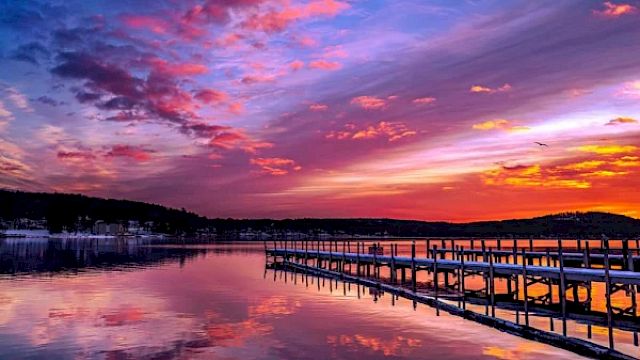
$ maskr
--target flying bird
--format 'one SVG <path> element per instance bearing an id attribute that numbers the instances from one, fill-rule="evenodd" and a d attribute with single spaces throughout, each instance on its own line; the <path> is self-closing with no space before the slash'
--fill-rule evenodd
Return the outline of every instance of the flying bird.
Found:
<path id="1" fill-rule="evenodd" d="M 542 147 L 549 147 L 547 144 L 539 142 L 535 142 L 533 143 L 537 144 Z"/>

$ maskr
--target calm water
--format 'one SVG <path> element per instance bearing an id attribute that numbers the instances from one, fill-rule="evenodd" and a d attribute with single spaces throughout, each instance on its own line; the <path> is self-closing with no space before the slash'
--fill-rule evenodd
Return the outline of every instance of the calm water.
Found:
<path id="1" fill-rule="evenodd" d="M 200 245 L 162 244 L 150 245 L 134 240 L 64 241 L 46 240 L 0 240 L 0 359 L 326 359 L 427 358 L 450 359 L 500 359 L 579 358 L 571 353 L 509 335 L 444 313 L 437 317 L 433 309 L 420 304 L 415 311 L 411 302 L 401 298 L 394 301 L 390 295 L 377 296 L 362 288 L 359 299 L 356 285 L 329 286 L 329 281 L 313 279 L 310 284 L 266 269 L 262 244 L 216 244 Z"/>

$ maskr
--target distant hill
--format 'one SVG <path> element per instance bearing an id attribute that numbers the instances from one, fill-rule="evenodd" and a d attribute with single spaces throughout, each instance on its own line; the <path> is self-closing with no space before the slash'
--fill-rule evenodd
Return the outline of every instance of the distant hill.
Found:
<path id="1" fill-rule="evenodd" d="M 153 231 L 172 234 L 191 234 L 197 231 L 215 231 L 219 234 L 232 235 L 246 230 L 263 231 L 270 233 L 291 231 L 307 233 L 382 235 L 410 237 L 415 236 L 476 236 L 481 237 L 514 236 L 522 237 L 535 236 L 564 236 L 597 237 L 604 233 L 610 237 L 637 237 L 640 233 L 640 220 L 620 215 L 598 212 L 554 214 L 536 218 L 464 223 L 433 222 L 408 220 L 357 218 L 351 219 L 285 219 L 281 220 L 265 219 L 209 219 L 183 209 L 179 210 L 141 202 L 97 198 L 74 194 L 48 193 L 35 193 L 16 191 L 0 190 L 0 219 L 6 221 L 22 218 L 37 219 L 46 219 L 50 231 L 57 232 L 62 230 L 73 231 L 79 228 L 90 228 L 95 221 L 120 222 L 135 220 L 141 223 L 153 222 Z"/>

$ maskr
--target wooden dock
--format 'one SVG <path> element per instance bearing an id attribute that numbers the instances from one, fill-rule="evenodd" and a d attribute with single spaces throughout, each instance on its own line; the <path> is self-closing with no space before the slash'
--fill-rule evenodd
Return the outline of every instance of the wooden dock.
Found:
<path id="1" fill-rule="evenodd" d="M 432 247 L 428 242 L 422 257 L 416 255 L 416 241 L 411 242 L 410 255 L 398 255 L 398 243 L 385 244 L 386 252 L 382 251 L 383 246 L 377 242 L 373 244 L 373 250 L 363 242 L 339 241 L 274 241 L 271 246 L 265 242 L 266 255 L 289 265 L 329 271 L 390 286 L 396 286 L 416 296 L 427 296 L 438 302 L 443 290 L 458 292 L 457 300 L 464 311 L 467 304 L 485 303 L 487 311 L 486 316 L 495 317 L 495 309 L 516 306 L 524 312 L 525 326 L 529 327 L 529 315 L 533 308 L 538 312 L 545 308 L 562 319 L 562 335 L 567 335 L 567 320 L 581 321 L 608 328 L 609 350 L 615 350 L 613 328 L 633 332 L 634 345 L 638 346 L 638 331 L 640 323 L 637 317 L 636 293 L 640 284 L 640 272 L 634 271 L 640 259 L 637 250 L 629 249 L 627 241 L 622 241 L 622 249 L 610 249 L 608 239 L 602 238 L 601 247 L 590 249 L 588 241 L 578 252 L 574 247 L 565 251 L 561 240 L 557 240 L 557 247 L 542 251 L 533 247 L 532 240 L 526 247 L 518 247 L 515 240 L 512 248 L 497 250 L 480 241 L 481 247 L 468 250 L 452 241 L 442 241 L 439 245 L 450 246 L 438 249 L 437 241 Z M 595 283 L 605 288 L 606 313 L 592 311 L 592 287 Z M 432 279 L 430 292 L 418 291 L 418 272 L 427 272 L 427 276 Z M 484 285 L 482 289 L 469 289 L 464 279 L 470 276 L 481 277 Z M 541 284 L 548 292 L 537 296 L 529 296 L 529 287 L 537 284 L 538 291 Z M 619 296 L 614 306 L 611 298 L 614 293 L 624 293 L 628 300 L 626 305 L 621 306 Z M 496 291 L 496 279 L 507 280 L 506 294 Z M 389 275 L 385 280 L 380 277 L 382 267 Z M 571 312 L 578 304 L 582 313 Z M 581 299 L 579 293 L 586 294 L 586 298 Z M 591 324 L 587 335 L 591 339 Z M 553 293 L 557 298 L 555 304 Z"/>

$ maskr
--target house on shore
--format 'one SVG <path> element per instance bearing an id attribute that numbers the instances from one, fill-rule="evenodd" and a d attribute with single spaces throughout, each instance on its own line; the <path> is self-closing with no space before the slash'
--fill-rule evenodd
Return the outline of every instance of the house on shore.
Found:
<path id="1" fill-rule="evenodd" d="M 122 235 L 125 233 L 125 229 L 123 225 L 118 223 L 109 223 L 99 220 L 94 223 L 93 229 L 93 233 L 96 235 L 109 235 L 113 236 Z"/>

